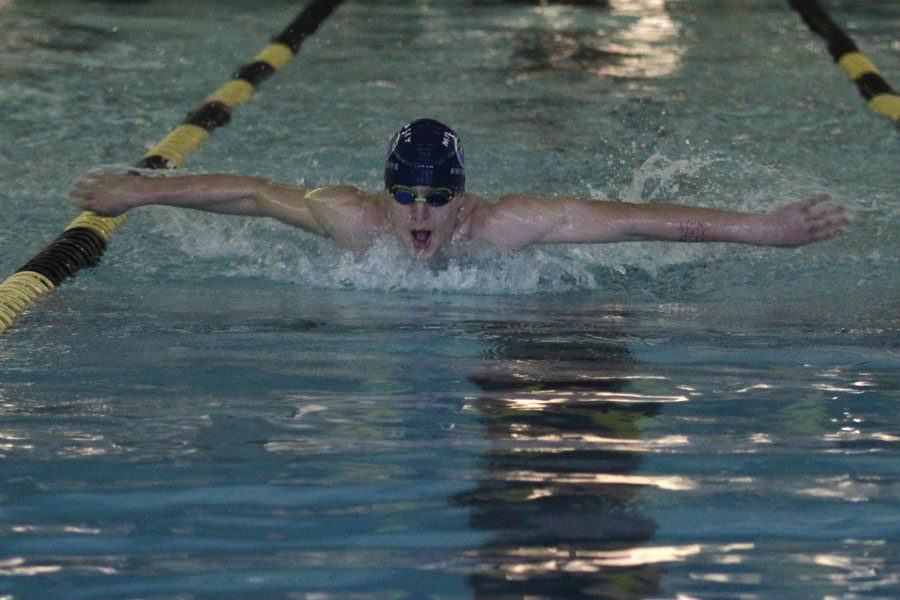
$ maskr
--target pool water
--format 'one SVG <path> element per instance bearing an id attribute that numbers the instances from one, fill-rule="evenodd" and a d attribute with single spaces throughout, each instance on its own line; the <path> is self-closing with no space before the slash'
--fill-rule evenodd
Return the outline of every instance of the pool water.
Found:
<path id="1" fill-rule="evenodd" d="M 450 123 L 465 139 L 469 189 L 492 196 L 511 190 L 683 203 L 760 212 L 823 191 L 848 207 L 853 222 L 841 238 L 799 249 L 641 243 L 600 246 L 539 246 L 514 254 L 477 247 L 414 264 L 390 238 L 359 255 L 280 224 L 156 207 L 141 209 L 115 234 L 99 268 L 83 272 L 40 301 L 0 337 L 0 599 L 158 599 L 893 598 L 900 595 L 898 295 L 898 129 L 872 112 L 787 3 L 629 0 L 559 3 L 467 0 L 384 2 L 350 0 L 335 12 L 284 71 L 276 75 L 187 161 L 190 171 L 252 173 L 288 183 L 348 183 L 376 190 L 388 137 L 406 121 L 426 114 Z M 0 266 L 5 277 L 30 259 L 77 214 L 65 198 L 71 182 L 90 167 L 131 164 L 293 18 L 299 2 L 78 2 L 9 0 L 0 4 Z M 824 3 L 894 86 L 900 85 L 899 11 L 892 0 Z"/>

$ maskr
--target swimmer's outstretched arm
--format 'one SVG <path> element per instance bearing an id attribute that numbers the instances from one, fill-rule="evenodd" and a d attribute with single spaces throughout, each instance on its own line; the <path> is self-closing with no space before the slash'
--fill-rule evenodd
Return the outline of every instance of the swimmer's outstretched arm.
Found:
<path id="1" fill-rule="evenodd" d="M 823 194 L 787 205 L 767 214 L 748 213 L 661 203 L 640 204 L 569 198 L 547 198 L 519 195 L 506 196 L 496 204 L 487 206 L 477 228 L 475 236 L 498 245 L 516 249 L 534 243 L 596 243 L 653 240 L 687 242 L 725 242 L 792 247 L 830 238 L 840 234 L 847 223 L 843 206 L 824 204 L 830 196 Z"/>
<path id="2" fill-rule="evenodd" d="M 259 177 L 224 174 L 181 175 L 162 177 L 147 177 L 98 172 L 91 172 L 77 182 L 69 193 L 77 207 L 107 216 L 115 216 L 137 207 L 149 205 L 163 205 L 195 209 L 214 213 L 272 218 L 316 234 L 332 238 L 342 247 L 359 249 L 368 247 L 385 223 L 378 203 L 352 186 L 334 186 L 313 189 L 280 185 Z"/>
<path id="3" fill-rule="evenodd" d="M 148 177 L 114 174 L 106 172 L 91 172 L 76 183 L 70 193 L 77 207 L 107 216 L 115 216 L 137 207 L 151 205 L 163 205 L 195 209 L 214 213 L 273 218 L 292 226 L 333 239 L 340 246 L 353 249 L 364 249 L 370 245 L 384 225 L 384 216 L 379 204 L 352 186 L 333 186 L 313 189 L 280 185 L 259 177 L 225 174 L 182 175 L 162 177 Z"/>
<path id="4" fill-rule="evenodd" d="M 215 213 L 254 216 L 276 216 L 278 206 L 289 206 L 295 214 L 304 210 L 303 199 L 308 189 L 280 186 L 258 177 L 220 174 L 184 175 L 169 177 L 147 177 L 124 175 L 96 171 L 89 173 L 78 181 L 69 193 L 77 207 L 107 216 L 115 216 L 137 207 L 149 205 L 165 205 L 196 209 Z M 302 215 L 294 215 L 294 219 L 304 220 Z"/>

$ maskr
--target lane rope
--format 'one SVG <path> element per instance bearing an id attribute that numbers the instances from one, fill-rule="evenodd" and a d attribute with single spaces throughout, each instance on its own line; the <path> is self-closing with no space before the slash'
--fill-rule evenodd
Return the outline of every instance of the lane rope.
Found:
<path id="1" fill-rule="evenodd" d="M 900 123 L 900 96 L 890 87 L 876 67 L 865 55 L 861 53 L 855 43 L 830 17 L 817 0 L 788 0 L 792 8 L 797 11 L 811 30 L 825 40 L 829 51 L 836 63 L 846 72 L 868 104 L 869 109 L 877 114 L 891 119 Z"/>
<path id="2" fill-rule="evenodd" d="M 169 169 L 181 167 L 185 157 L 199 148 L 213 130 L 229 123 L 233 109 L 251 98 L 258 85 L 286 65 L 298 52 L 304 40 L 316 32 L 319 27 L 344 0 L 312 0 L 283 31 L 271 39 L 269 44 L 248 63 L 240 67 L 231 79 L 206 98 L 202 105 L 188 113 L 184 121 L 165 136 L 134 165 L 143 169 Z M 50 292 L 81 269 L 96 266 L 106 248 L 110 235 L 127 220 L 127 215 L 110 218 L 86 211 L 70 223 L 59 236 L 0 285 L 0 334 L 11 327 L 15 319 L 40 297 Z"/>

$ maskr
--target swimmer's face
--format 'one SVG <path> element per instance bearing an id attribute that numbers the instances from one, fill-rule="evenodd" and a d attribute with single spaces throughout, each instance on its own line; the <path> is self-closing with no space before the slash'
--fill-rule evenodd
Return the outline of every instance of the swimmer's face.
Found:
<path id="1" fill-rule="evenodd" d="M 462 194 L 458 194 L 447 205 L 435 207 L 423 202 L 414 202 L 408 205 L 402 205 L 390 197 L 388 203 L 389 218 L 395 233 L 411 257 L 424 260 L 432 257 L 436 251 L 451 239 L 462 200 Z M 420 196 L 424 196 L 430 188 L 421 186 L 411 188 Z"/>

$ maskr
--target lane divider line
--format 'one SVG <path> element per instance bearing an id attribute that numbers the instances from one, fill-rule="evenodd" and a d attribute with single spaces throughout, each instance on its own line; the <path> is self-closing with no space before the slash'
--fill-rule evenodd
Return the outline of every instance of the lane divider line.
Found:
<path id="1" fill-rule="evenodd" d="M 900 123 L 900 96 L 891 88 L 871 61 L 861 53 L 855 43 L 830 17 L 817 0 L 788 0 L 792 8 L 798 12 L 811 31 L 823 38 L 827 44 L 829 52 L 837 64 L 846 72 L 868 104 L 869 109 L 874 113 L 888 118 Z"/>
<path id="2" fill-rule="evenodd" d="M 201 106 L 188 113 L 183 123 L 169 132 L 135 164 L 141 169 L 169 169 L 181 167 L 187 155 L 198 150 L 214 129 L 228 124 L 234 107 L 250 100 L 258 85 L 287 64 L 298 52 L 304 40 L 316 32 L 319 27 L 344 0 L 312 0 L 287 27 L 248 63 L 239 68 L 232 78 L 209 96 Z M 68 224 L 60 235 L 35 256 L 0 284 L 0 334 L 10 328 L 16 318 L 40 297 L 50 292 L 81 269 L 97 266 L 112 233 L 127 220 L 127 214 L 110 218 L 87 211 Z"/>

